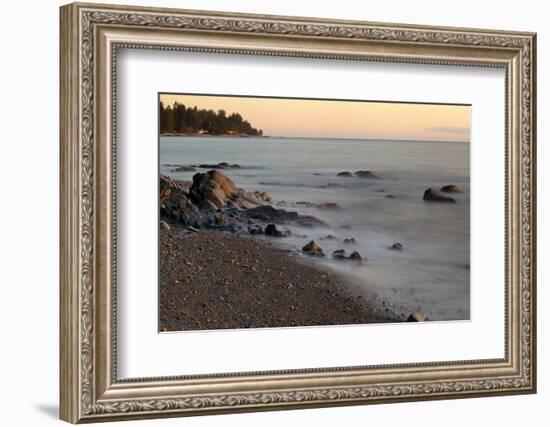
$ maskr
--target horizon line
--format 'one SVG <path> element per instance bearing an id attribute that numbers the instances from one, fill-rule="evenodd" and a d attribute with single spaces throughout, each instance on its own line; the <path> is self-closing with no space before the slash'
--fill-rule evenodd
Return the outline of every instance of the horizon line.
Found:
<path id="1" fill-rule="evenodd" d="M 470 143 L 470 139 L 466 140 L 441 140 L 423 139 L 379 138 L 344 137 L 333 137 L 311 136 L 293 136 L 271 135 L 264 135 L 260 136 L 246 136 L 250 138 L 256 138 L 297 139 L 325 139 L 348 140 L 373 141 L 390 141 L 413 142 L 432 142 L 451 143 L 455 142 L 460 143 Z M 159 137 L 165 136 L 194 137 L 200 138 L 209 137 L 218 138 L 216 137 L 229 138 L 242 138 L 238 135 L 212 135 L 204 134 L 203 136 L 191 135 L 181 135 L 165 134 L 159 133 Z"/>

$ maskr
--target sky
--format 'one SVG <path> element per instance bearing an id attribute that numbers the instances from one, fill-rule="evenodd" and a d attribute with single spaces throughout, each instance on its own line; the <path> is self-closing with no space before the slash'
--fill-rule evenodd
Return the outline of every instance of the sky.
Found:
<path id="1" fill-rule="evenodd" d="M 186 95 L 160 94 L 160 100 L 166 105 L 171 105 L 176 101 L 200 109 L 225 110 L 228 115 L 234 112 L 238 113 L 254 127 L 263 130 L 265 136 L 341 138 L 416 140 L 441 141 L 470 141 L 470 106 L 459 105 L 374 102 L 370 101 L 341 101 L 306 99 L 240 97 L 234 96 Z"/>

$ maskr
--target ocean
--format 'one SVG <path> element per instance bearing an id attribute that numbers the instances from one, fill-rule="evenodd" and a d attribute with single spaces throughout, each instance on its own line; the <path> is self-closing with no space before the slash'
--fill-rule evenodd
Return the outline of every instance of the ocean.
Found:
<path id="1" fill-rule="evenodd" d="M 328 256 L 318 261 L 351 278 L 387 302 L 392 310 L 406 315 L 417 310 L 433 320 L 466 320 L 470 318 L 470 157 L 469 143 L 454 142 L 404 141 L 302 138 L 204 137 L 160 137 L 160 172 L 177 179 L 191 180 L 195 172 L 172 172 L 174 164 L 218 163 L 222 161 L 239 164 L 241 168 L 223 170 L 238 186 L 249 191 L 266 191 L 272 196 L 274 204 L 283 201 L 291 205 L 297 202 L 337 203 L 342 209 L 333 211 L 301 206 L 282 208 L 316 216 L 331 224 L 328 228 L 293 228 L 300 237 L 294 236 L 283 240 L 298 249 L 315 238 Z M 423 202 L 422 195 L 428 187 L 438 188 L 448 184 L 458 185 L 463 192 L 450 194 L 458 203 Z M 332 251 L 342 248 L 359 251 L 368 260 L 361 265 L 329 259 Z M 379 178 L 337 177 L 340 171 L 373 170 Z M 387 248 L 399 241 L 405 249 L 397 252 Z M 341 240 L 353 237 L 357 242 L 352 246 L 343 245 Z M 328 234 L 335 236 L 339 240 L 322 240 Z"/>

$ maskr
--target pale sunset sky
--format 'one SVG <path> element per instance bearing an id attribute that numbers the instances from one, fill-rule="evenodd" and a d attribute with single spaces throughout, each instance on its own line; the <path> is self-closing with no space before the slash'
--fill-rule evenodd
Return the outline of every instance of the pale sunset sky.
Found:
<path id="1" fill-rule="evenodd" d="M 196 107 L 200 109 L 225 110 L 228 116 L 234 112 L 238 113 L 254 127 L 263 130 L 265 136 L 344 138 L 448 141 L 470 141 L 470 106 L 459 105 L 392 103 L 360 101 L 360 102 L 320 100 L 311 100 L 276 98 L 262 98 L 229 96 L 189 95 L 161 94 L 160 101 L 171 106 L 176 101 L 188 107 Z"/>

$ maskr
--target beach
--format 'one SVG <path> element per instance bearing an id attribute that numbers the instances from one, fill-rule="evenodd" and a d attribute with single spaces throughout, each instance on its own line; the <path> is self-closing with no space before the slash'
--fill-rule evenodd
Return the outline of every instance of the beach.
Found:
<path id="1" fill-rule="evenodd" d="M 321 267 L 310 260 L 290 255 L 288 251 L 272 243 L 217 230 L 201 230 L 191 233 L 181 226 L 160 231 L 160 331 L 165 331 L 333 325 L 393 322 L 405 320 L 385 306 L 385 302 L 367 296 L 364 290 L 342 275 Z"/>

